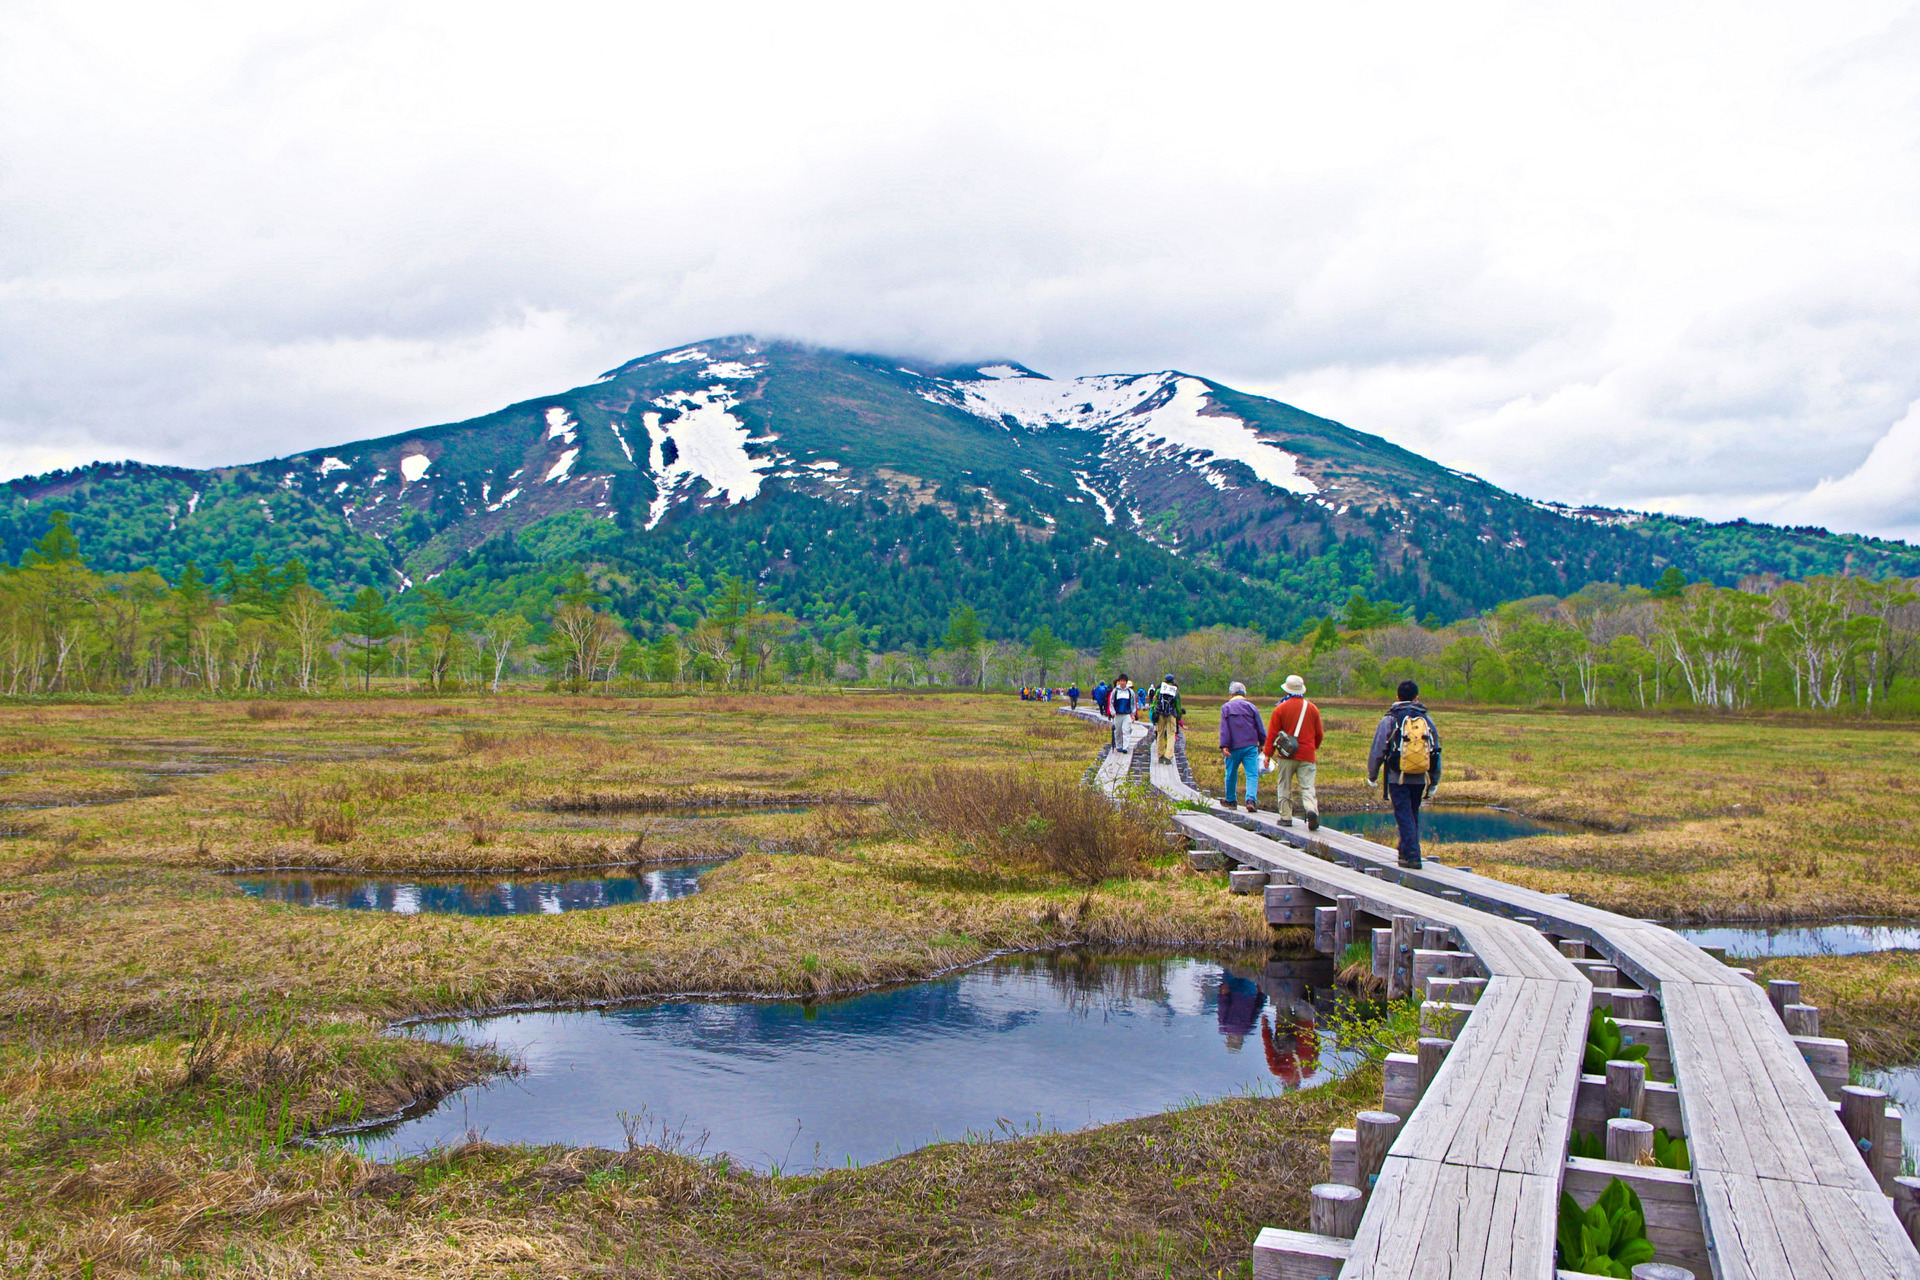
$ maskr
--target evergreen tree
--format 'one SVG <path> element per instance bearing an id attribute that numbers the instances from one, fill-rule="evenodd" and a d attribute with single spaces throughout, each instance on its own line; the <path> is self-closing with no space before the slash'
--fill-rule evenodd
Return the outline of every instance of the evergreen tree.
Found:
<path id="1" fill-rule="evenodd" d="M 357 666 L 363 677 L 363 690 L 370 690 L 371 673 L 386 663 L 388 657 L 385 642 L 399 631 L 397 622 L 383 594 L 374 586 L 363 587 L 356 595 L 352 607 L 342 616 L 342 625 L 347 644 L 352 651 L 349 663 L 350 669 Z"/>

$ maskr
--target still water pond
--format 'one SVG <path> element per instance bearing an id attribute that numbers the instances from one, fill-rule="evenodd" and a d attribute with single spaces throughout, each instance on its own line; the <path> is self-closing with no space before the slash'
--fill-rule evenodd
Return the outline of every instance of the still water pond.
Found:
<path id="1" fill-rule="evenodd" d="M 413 1034 L 491 1043 L 526 1066 L 523 1074 L 470 1087 L 423 1115 L 354 1139 L 371 1156 L 387 1160 L 480 1135 L 493 1142 L 625 1147 L 628 1125 L 657 1141 L 661 1132 L 686 1134 L 687 1144 L 756 1168 L 793 1172 L 881 1160 L 939 1141 L 1036 1129 L 1067 1130 L 1165 1111 L 1184 1101 L 1317 1083 L 1357 1060 L 1330 1037 L 1332 968 L 1326 960 L 1235 963 L 1196 957 L 1119 958 L 1066 953 L 1003 958 L 939 980 L 816 1004 L 776 1001 L 679 1001 L 597 1011 L 530 1013 L 416 1027 Z"/>
<path id="2" fill-rule="evenodd" d="M 245 874 L 236 881 L 244 895 L 313 907 L 383 911 L 403 914 L 436 913 L 488 916 L 550 914 L 683 898 L 698 891 L 700 876 L 720 864 L 718 860 L 665 865 L 655 870 L 578 878 L 540 878 L 536 875 L 381 878 L 367 876 L 302 873 Z"/>
<path id="3" fill-rule="evenodd" d="M 1859 954 L 1887 950 L 1920 948 L 1920 923 L 1904 919 L 1843 921 L 1823 924 L 1781 925 L 1734 925 L 1676 928 L 1675 932 L 1699 946 L 1724 948 L 1730 956 L 1765 957 Z"/>
<path id="4" fill-rule="evenodd" d="M 1492 842 L 1542 835 L 1565 834 L 1580 830 L 1575 824 L 1546 822 L 1507 810 L 1485 806 L 1458 806 L 1428 805 L 1420 811 L 1420 833 L 1423 841 L 1451 843 Z M 1325 826 L 1387 844 L 1395 844 L 1398 831 L 1391 811 L 1367 811 L 1354 813 L 1323 814 L 1322 821 Z"/>

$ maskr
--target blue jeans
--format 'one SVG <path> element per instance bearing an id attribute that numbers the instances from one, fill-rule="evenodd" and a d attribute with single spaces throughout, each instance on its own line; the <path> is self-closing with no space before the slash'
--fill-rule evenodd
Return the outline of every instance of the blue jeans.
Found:
<path id="1" fill-rule="evenodd" d="M 1259 774 L 1259 746 L 1257 744 L 1230 751 L 1226 756 L 1225 769 L 1225 796 L 1228 803 L 1235 803 L 1235 771 L 1244 771 L 1244 804 L 1251 805 L 1256 804 Z"/>
<path id="2" fill-rule="evenodd" d="M 1419 812 L 1425 789 L 1425 782 L 1414 784 L 1390 784 L 1387 788 L 1394 812 L 1398 831 L 1398 852 L 1401 863 L 1419 867 L 1422 859 L 1419 832 Z"/>

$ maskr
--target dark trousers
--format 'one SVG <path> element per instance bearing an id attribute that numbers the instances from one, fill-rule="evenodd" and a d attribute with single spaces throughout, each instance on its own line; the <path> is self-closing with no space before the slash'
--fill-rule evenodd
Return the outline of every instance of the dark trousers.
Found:
<path id="1" fill-rule="evenodd" d="M 1425 782 L 1412 784 L 1389 784 L 1387 788 L 1398 828 L 1398 853 L 1400 863 L 1418 866 L 1422 861 L 1419 831 L 1419 812 L 1425 788 Z"/>

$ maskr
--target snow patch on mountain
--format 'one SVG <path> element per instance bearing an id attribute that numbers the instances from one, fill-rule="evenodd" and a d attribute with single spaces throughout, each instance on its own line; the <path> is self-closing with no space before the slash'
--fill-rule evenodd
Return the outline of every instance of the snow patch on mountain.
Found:
<path id="1" fill-rule="evenodd" d="M 351 466 L 334 456 L 324 456 L 321 461 L 316 473 L 322 478 L 336 470 L 349 470 Z"/>
<path id="2" fill-rule="evenodd" d="M 575 441 L 577 424 L 565 408 L 556 406 L 545 410 L 546 439 L 551 441 L 557 438 L 570 444 Z"/>
<path id="3" fill-rule="evenodd" d="M 1093 499 L 1103 514 L 1107 525 L 1112 525 L 1116 523 L 1115 514 L 1107 499 L 1091 486 L 1084 474 L 1075 472 L 1075 479 L 1079 488 Z"/>
<path id="4" fill-rule="evenodd" d="M 1203 380 L 1171 372 L 1135 375 L 1106 375 L 1059 381 L 1001 366 L 981 370 L 988 378 L 947 383 L 958 406 L 990 421 L 1012 420 L 1031 430 L 1059 427 L 1102 432 L 1109 439 L 1108 453 L 1116 442 L 1152 456 L 1179 460 L 1202 474 L 1217 489 L 1233 487 L 1211 468 L 1222 462 L 1240 462 L 1267 484 L 1295 494 L 1318 494 L 1319 486 L 1299 470 L 1297 457 L 1261 437 L 1249 423 L 1217 408 Z"/>
<path id="5" fill-rule="evenodd" d="M 564 480 L 567 476 L 580 452 L 579 447 L 567 449 L 548 471 L 544 478 L 544 482 L 552 482 Z"/>
<path id="6" fill-rule="evenodd" d="M 655 527 L 675 500 L 684 496 L 695 480 L 704 480 L 715 495 L 724 495 L 730 506 L 757 497 L 765 473 L 776 465 L 775 459 L 755 459 L 748 451 L 750 428 L 730 412 L 736 402 L 723 386 L 698 391 L 669 393 L 652 401 L 662 409 L 679 410 L 679 417 L 662 426 L 660 414 L 647 413 L 642 416 L 649 437 L 648 466 L 654 477 L 657 495 L 650 507 L 647 529 Z M 671 463 L 666 461 L 665 446 L 670 439 L 676 453 Z"/>
<path id="7" fill-rule="evenodd" d="M 400 463 L 401 473 L 406 483 L 417 483 L 423 478 L 432 464 L 432 460 L 426 454 L 412 454 L 403 458 Z"/>

